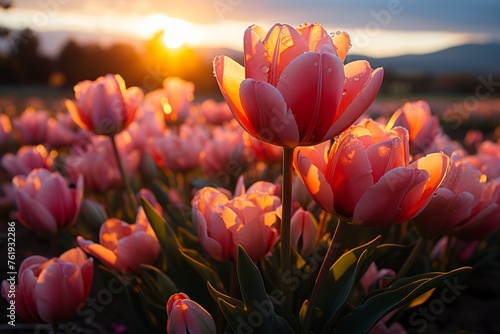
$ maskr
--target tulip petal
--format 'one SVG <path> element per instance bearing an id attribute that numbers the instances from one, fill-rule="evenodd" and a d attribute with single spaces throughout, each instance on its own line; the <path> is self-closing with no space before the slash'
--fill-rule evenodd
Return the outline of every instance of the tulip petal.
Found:
<path id="1" fill-rule="evenodd" d="M 442 234 L 449 235 L 459 223 L 463 222 L 470 216 L 474 199 L 473 195 L 467 192 L 463 192 L 456 194 L 448 188 L 438 188 L 430 201 L 423 211 L 418 214 L 414 219 L 415 225 L 421 235 L 428 238 L 432 238 Z"/>
<path id="2" fill-rule="evenodd" d="M 325 45 L 332 47 L 333 45 L 332 37 L 328 33 L 320 24 L 317 23 L 313 24 L 303 24 L 297 28 L 298 33 L 301 35 L 305 42 L 308 46 L 309 51 L 319 52 L 323 49 Z"/>
<path id="3" fill-rule="evenodd" d="M 117 245 L 117 255 L 118 261 L 124 264 L 128 268 L 130 273 L 137 273 L 141 271 L 141 264 L 153 264 L 160 252 L 160 247 L 157 239 L 154 237 L 144 232 L 139 232 L 131 235 L 131 236 L 120 239 Z"/>
<path id="4" fill-rule="evenodd" d="M 265 37 L 265 32 L 260 26 L 252 26 L 247 28 L 244 34 L 244 51 L 245 77 L 254 79 L 258 81 L 262 81 L 267 82 L 270 69 L 270 63 L 266 51 L 262 42 Z"/>
<path id="5" fill-rule="evenodd" d="M 21 223 L 30 229 L 44 233 L 54 234 L 57 231 L 58 225 L 56 221 L 47 208 L 37 201 L 31 198 L 22 190 L 15 189 L 16 201 L 18 208 L 17 216 Z"/>
<path id="6" fill-rule="evenodd" d="M 65 105 L 72 119 L 77 125 L 83 129 L 90 130 L 91 126 L 90 120 L 88 117 L 84 112 L 80 112 L 77 104 L 72 100 L 67 99 L 66 101 L 65 99 Z"/>
<path id="7" fill-rule="evenodd" d="M 240 89 L 241 102 L 254 129 L 258 129 L 258 132 L 249 132 L 259 139 L 272 144 L 276 144 L 281 146 L 294 147 L 298 145 L 299 141 L 299 134 L 297 124 L 293 115 L 288 108 L 283 97 L 275 87 L 267 83 L 251 79 L 247 79 L 242 82 Z"/>
<path id="8" fill-rule="evenodd" d="M 78 245 L 87 253 L 92 256 L 96 258 L 109 268 L 115 269 L 121 272 L 124 268 L 123 263 L 119 262 L 117 257 L 115 253 L 111 250 L 105 247 L 100 244 L 97 244 L 91 241 L 86 240 L 79 236 L 77 239 Z"/>
<path id="9" fill-rule="evenodd" d="M 225 56 L 219 56 L 214 59 L 214 70 L 218 85 L 235 118 L 246 131 L 250 133 L 255 133 L 256 131 L 242 106 L 240 98 L 240 86 L 245 77 L 245 68 L 230 58 Z"/>
<path id="10" fill-rule="evenodd" d="M 205 219 L 199 210 L 196 210 L 197 223 L 198 229 L 198 235 L 200 243 L 210 256 L 217 260 L 222 261 L 229 259 L 224 257 L 222 245 L 212 238 L 208 236 L 208 230 L 207 223 Z"/>
<path id="11" fill-rule="evenodd" d="M 38 279 L 35 291 L 38 298 L 37 301 L 38 310 L 40 317 L 48 323 L 54 323 L 66 321 L 72 318 L 76 313 L 77 306 L 85 300 L 83 283 L 78 266 L 72 263 L 62 262 L 54 263 L 43 270 Z"/>
<path id="12" fill-rule="evenodd" d="M 372 166 L 362 143 L 355 137 L 351 135 L 345 138 L 337 149 L 331 151 L 329 161 L 326 170 L 326 178 L 333 188 L 335 200 L 334 206 L 337 213 L 346 216 L 352 216 L 356 205 L 361 197 L 369 187 L 374 184 L 374 178 L 372 175 Z"/>
<path id="13" fill-rule="evenodd" d="M 406 167 L 400 167 L 391 170 L 380 178 L 379 182 L 368 188 L 359 201 L 355 208 L 353 216 L 353 224 L 375 227 L 384 227 L 403 222 L 408 215 L 406 213 L 410 211 L 416 211 L 415 205 L 422 194 L 426 183 L 429 178 L 429 174 L 425 171 L 415 169 Z"/>
<path id="14" fill-rule="evenodd" d="M 299 129 L 301 146 L 316 144 L 326 140 L 325 136 L 333 122 L 342 97 L 344 78 L 343 64 L 337 56 L 329 53 L 308 52 L 295 58 L 284 70 L 277 87 L 283 96 L 285 103 L 292 111 Z"/>
<path id="15" fill-rule="evenodd" d="M 369 80 L 361 90 L 356 92 L 354 88 L 360 89 L 352 84 L 345 88 L 347 96 L 351 90 L 352 95 L 356 94 L 354 98 L 351 96 L 349 104 L 347 99 L 342 99 L 335 121 L 327 133 L 324 138 L 328 139 L 337 135 L 346 129 L 351 125 L 363 114 L 373 101 L 379 90 L 383 77 L 384 72 L 382 68 L 378 68 L 372 72 Z M 372 71 L 372 70 L 362 66 L 360 67 L 366 71 Z M 351 67 L 346 66 L 346 71 L 351 71 Z M 356 76 L 351 76 L 353 82 L 355 77 Z"/>
<path id="16" fill-rule="evenodd" d="M 271 66 L 269 70 L 268 78 L 270 79 L 267 81 L 275 87 L 280 79 L 281 81 L 281 74 L 291 61 L 292 61 L 300 55 L 308 51 L 307 45 L 306 44 L 298 32 L 291 26 L 284 24 L 275 24 L 268 32 L 263 42 Z"/>
<path id="17" fill-rule="evenodd" d="M 350 37 L 347 32 L 343 32 L 337 31 L 333 36 L 333 43 L 337 54 L 343 62 L 345 61 L 348 51 L 351 47 L 351 42 Z"/>
<path id="18" fill-rule="evenodd" d="M 35 198 L 40 203 L 46 207 L 60 227 L 65 227 L 67 223 L 72 222 L 75 217 L 76 210 L 74 197 L 71 192 L 65 180 L 57 175 L 49 178 L 45 179 Z"/>
<path id="19" fill-rule="evenodd" d="M 111 250 L 115 250 L 120 239 L 131 235 L 135 226 L 127 223 L 115 218 L 112 218 L 105 221 L 105 223 L 101 226 L 100 231 L 99 238 L 101 245 Z"/>
<path id="20" fill-rule="evenodd" d="M 425 156 L 410 164 L 410 168 L 416 168 L 420 170 L 426 170 L 429 174 L 429 179 L 419 201 L 414 208 L 419 209 L 415 212 L 408 212 L 408 219 L 414 216 L 424 208 L 431 199 L 431 196 L 442 183 L 449 168 L 450 160 L 448 156 L 442 153 L 433 153 Z"/>
<path id="21" fill-rule="evenodd" d="M 275 213 L 268 212 L 262 216 L 257 216 L 253 219 L 245 223 L 237 232 L 233 234 L 234 251 L 233 255 L 233 259 L 236 260 L 236 252 L 238 244 L 242 246 L 253 261 L 257 261 L 269 255 L 270 250 L 278 242 L 278 233 L 276 229 L 270 226 L 275 224 L 278 219 Z"/>
<path id="22" fill-rule="evenodd" d="M 307 156 L 303 156 L 299 149 L 296 159 L 296 166 L 298 174 L 302 181 L 306 186 L 309 192 L 315 201 L 319 205 L 326 211 L 332 213 L 334 212 L 333 203 L 334 202 L 333 191 L 330 185 L 327 181 L 324 175 L 311 161 Z"/>

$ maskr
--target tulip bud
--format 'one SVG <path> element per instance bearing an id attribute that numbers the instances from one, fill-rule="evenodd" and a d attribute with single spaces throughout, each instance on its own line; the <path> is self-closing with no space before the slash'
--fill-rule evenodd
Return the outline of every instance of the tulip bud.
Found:
<path id="1" fill-rule="evenodd" d="M 317 222 L 315 218 L 312 214 L 307 211 L 305 211 L 300 207 L 293 215 L 291 219 L 291 234 L 292 244 L 296 251 L 303 257 L 310 255 L 314 250 L 316 246 L 316 240 Z"/>
<path id="2" fill-rule="evenodd" d="M 187 295 L 183 293 L 178 293 L 171 296 L 168 301 L 166 307 L 168 319 L 166 328 L 168 334 L 188 333 L 195 334 L 215 334 L 216 330 L 215 323 L 210 314 L 201 306 L 197 303 L 189 299 Z"/>
<path id="3" fill-rule="evenodd" d="M 79 216 L 79 220 L 86 224 L 96 228 L 100 228 L 100 227 L 108 218 L 108 217 L 103 207 L 98 203 L 91 199 L 84 199 L 81 206 Z"/>

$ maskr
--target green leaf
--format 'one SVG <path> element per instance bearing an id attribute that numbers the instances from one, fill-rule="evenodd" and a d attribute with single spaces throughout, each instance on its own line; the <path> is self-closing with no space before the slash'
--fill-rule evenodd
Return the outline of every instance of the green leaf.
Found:
<path id="1" fill-rule="evenodd" d="M 211 283 L 216 286 L 218 290 L 226 291 L 220 279 L 218 274 L 210 265 L 197 251 L 188 249 L 179 249 L 180 254 L 184 257 L 189 264 L 202 278 L 202 279 Z"/>
<path id="2" fill-rule="evenodd" d="M 164 273 L 157 268 L 150 265 L 143 264 L 141 265 L 144 269 L 139 275 L 144 281 L 144 290 L 150 290 L 149 294 L 156 297 L 156 299 L 160 301 L 159 305 L 165 305 L 171 295 L 180 292 L 180 289 L 178 289 L 173 281 Z"/>
<path id="3" fill-rule="evenodd" d="M 391 311 L 410 302 L 424 293 L 440 285 L 445 281 L 455 277 L 471 269 L 470 267 L 462 267 L 446 273 L 430 278 L 419 279 L 402 286 L 393 286 L 384 292 L 367 299 L 364 304 L 356 308 L 350 313 L 340 319 L 334 331 L 340 333 L 365 333 L 372 327 L 385 315 Z"/>
<path id="4" fill-rule="evenodd" d="M 248 317 L 248 312 L 240 307 L 238 306 L 232 305 L 223 299 L 218 299 L 218 305 L 228 322 L 231 327 L 235 333 L 244 333 L 242 332 L 250 333 L 254 333 L 252 326 L 249 325 L 247 321 Z"/>
<path id="5" fill-rule="evenodd" d="M 210 282 L 207 282 L 207 287 L 210 294 L 217 303 L 220 298 L 230 305 L 239 307 L 243 309 L 245 308 L 245 306 L 243 302 L 239 300 L 220 292 L 213 287 Z"/>

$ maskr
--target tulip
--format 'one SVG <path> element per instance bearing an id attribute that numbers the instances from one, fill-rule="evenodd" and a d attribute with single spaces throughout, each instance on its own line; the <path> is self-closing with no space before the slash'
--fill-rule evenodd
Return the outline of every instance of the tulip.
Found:
<path id="1" fill-rule="evenodd" d="M 18 131 L 20 141 L 26 145 L 36 145 L 43 144 L 47 140 L 48 130 L 48 112 L 44 110 L 37 111 L 32 108 L 27 108 L 21 115 L 13 120 L 13 125 L 14 129 Z"/>
<path id="2" fill-rule="evenodd" d="M 9 117 L 5 114 L 1 114 L 0 117 L 0 147 L 2 147 L 7 146 L 8 142 L 9 142 L 12 131 L 12 126 Z"/>
<path id="3" fill-rule="evenodd" d="M 395 277 L 396 276 L 394 271 L 390 269 L 378 269 L 376 264 L 373 261 L 366 272 L 360 280 L 365 295 L 367 295 L 371 289 L 373 284 L 377 281 L 378 288 L 382 288 L 389 284 L 392 281 L 384 279 L 384 277 L 389 276 Z"/>
<path id="4" fill-rule="evenodd" d="M 188 117 L 190 113 L 190 106 L 194 96 L 194 84 L 177 77 L 169 77 L 164 80 L 162 89 L 157 89 L 151 92 L 146 95 L 143 108 L 148 111 L 160 111 L 168 125 L 176 126 L 182 124 Z"/>
<path id="5" fill-rule="evenodd" d="M 291 238 L 292 244 L 296 251 L 303 257 L 310 255 L 314 250 L 316 246 L 316 240 L 317 222 L 314 216 L 309 212 L 299 208 L 293 215 L 291 219 Z"/>
<path id="6" fill-rule="evenodd" d="M 67 114 L 57 114 L 56 118 L 50 117 L 48 121 L 48 125 L 47 144 L 52 148 L 58 148 L 72 145 L 72 144 L 85 139 L 86 132 L 78 127 L 73 121 L 70 114 L 66 113 Z"/>
<path id="7" fill-rule="evenodd" d="M 281 203 L 279 197 L 269 194 L 276 188 L 273 184 L 265 182 L 249 188 L 247 192 L 243 189 L 241 195 L 231 198 L 226 193 L 211 187 L 202 188 L 192 201 L 193 207 L 193 215 L 196 219 L 200 243 L 210 256 L 219 261 L 236 261 L 238 244 L 244 248 L 252 260 L 256 261 L 270 255 L 271 248 L 278 242 L 279 236 L 276 226 L 279 222 L 277 210 Z"/>
<path id="8" fill-rule="evenodd" d="M 70 176 L 83 175 L 86 189 L 100 192 L 104 192 L 120 185 L 122 180 L 117 162 L 113 155 L 112 144 L 108 138 L 100 136 L 92 136 L 90 143 L 83 143 L 72 147 L 70 156 L 66 158 L 66 167 Z M 127 150 L 127 148 L 118 147 L 124 163 L 126 177 L 130 179 L 139 166 L 140 160 L 140 154 L 138 150 Z"/>
<path id="9" fill-rule="evenodd" d="M 74 88 L 76 101 L 70 100 L 66 100 L 66 106 L 73 120 L 82 128 L 98 134 L 109 136 L 113 136 L 127 127 L 133 120 L 137 109 L 143 97 L 143 92 L 137 87 L 133 87 L 126 89 L 125 83 L 121 76 L 117 75 L 107 74 L 106 76 L 100 77 L 93 81 L 86 80 L 78 83 Z"/>
<path id="10" fill-rule="evenodd" d="M 36 255 L 28 257 L 22 262 L 18 272 L 18 283 L 15 287 L 15 299 L 9 295 L 10 283 L 5 280 L 2 283 L 2 296 L 10 302 L 15 302 L 15 310 L 22 318 L 34 323 L 55 323 L 66 322 L 74 317 L 88 298 L 91 286 L 93 274 L 93 260 L 87 258 L 84 252 L 78 248 L 74 248 L 67 251 L 60 256 L 50 259 Z"/>
<path id="11" fill-rule="evenodd" d="M 214 71 L 219 87 L 235 118 L 248 133 L 261 140 L 279 146 L 290 147 L 314 145 L 330 139 L 339 134 L 353 123 L 369 106 L 377 94 L 383 78 L 383 68 L 373 70 L 367 61 L 354 61 L 344 66 L 343 62 L 350 45 L 349 36 L 345 33 L 339 33 L 332 38 L 319 24 L 305 24 L 296 29 L 288 25 L 275 24 L 267 33 L 259 26 L 251 26 L 244 33 L 244 52 L 245 68 L 226 56 L 219 56 L 214 61 Z"/>
<path id="12" fill-rule="evenodd" d="M 431 110 L 429 104 L 423 100 L 415 102 L 408 102 L 402 107 L 395 111 L 387 125 L 387 130 L 397 126 L 401 126 L 407 129 L 409 133 L 409 143 L 412 152 L 424 152 L 427 147 L 432 143 L 433 139 L 438 133 L 440 130 L 438 118 L 431 114 Z"/>
<path id="13" fill-rule="evenodd" d="M 376 227 L 388 226 L 406 221 L 417 215 L 427 204 L 445 176 L 449 165 L 449 158 L 442 153 L 430 154 L 414 162 L 409 165 L 408 136 L 406 129 L 398 127 L 388 131 L 381 125 L 371 120 L 367 120 L 343 133 L 335 142 L 328 154 L 329 143 L 325 143 L 314 147 L 305 147 L 297 151 L 294 161 L 299 175 L 305 184 L 314 200 L 325 210 L 352 219 L 352 224 Z"/>
<path id="14" fill-rule="evenodd" d="M 202 102 L 198 107 L 201 115 L 205 118 L 207 122 L 211 124 L 220 125 L 224 123 L 233 119 L 233 116 L 231 110 L 226 102 L 216 102 L 211 99 L 207 99 Z"/>
<path id="15" fill-rule="evenodd" d="M 278 146 L 277 146 L 263 142 L 257 139 L 245 132 L 243 135 L 243 141 L 246 147 L 251 150 L 252 157 L 256 158 L 258 162 L 259 161 L 263 161 L 270 164 L 282 162 L 282 149 Z M 252 158 L 248 160 L 253 160 Z"/>
<path id="16" fill-rule="evenodd" d="M 215 323 L 210 314 L 201 306 L 192 300 L 184 293 L 176 293 L 169 298 L 166 308 L 168 319 L 166 329 L 168 334 L 182 334 L 186 333 L 195 334 L 216 334 L 216 328 Z"/>
<path id="17" fill-rule="evenodd" d="M 16 154 L 8 153 L 3 156 L 1 160 L 1 165 L 11 176 L 22 175 L 28 175 L 34 168 L 43 168 L 48 169 L 51 164 L 51 160 L 46 149 L 42 144 L 37 146 L 24 146 L 20 148 Z"/>
<path id="18" fill-rule="evenodd" d="M 19 175 L 13 178 L 13 181 L 16 203 L 18 211 L 17 217 L 23 225 L 30 229 L 43 233 L 54 234 L 58 230 L 73 224 L 78 214 L 83 197 L 83 181 L 82 177 L 77 178 L 76 187 L 70 187 L 65 179 L 57 172 L 52 173 L 45 169 L 35 169 L 26 176 Z"/>
<path id="19" fill-rule="evenodd" d="M 491 141 L 487 140 L 478 145 L 477 154 L 469 156 L 465 156 L 463 160 L 467 161 L 473 165 L 486 175 L 489 180 L 500 178 L 500 143 L 495 143 Z"/>
<path id="20" fill-rule="evenodd" d="M 189 171 L 199 166 L 199 156 L 208 138 L 208 136 L 202 128 L 189 126 L 184 124 L 180 126 L 179 133 L 173 131 L 167 130 L 162 137 L 152 138 L 148 147 L 148 151 L 160 168 L 166 168 L 174 172 L 184 172 Z"/>
<path id="21" fill-rule="evenodd" d="M 443 234 L 450 235 L 458 233 L 462 230 L 460 234 L 467 238 L 471 238 L 477 233 L 473 231 L 481 227 L 485 228 L 487 220 L 494 214 L 499 205 L 495 202 L 498 197 L 500 190 L 495 193 L 496 183 L 488 182 L 486 176 L 466 161 L 461 159 L 456 154 L 452 156 L 450 169 L 443 182 L 432 197 L 430 202 L 422 212 L 413 219 L 416 227 L 422 236 L 432 238 Z M 498 223 L 491 226 L 490 234 L 500 227 Z M 465 229 L 468 233 L 462 233 Z"/>
<path id="22" fill-rule="evenodd" d="M 84 251 L 100 260 L 105 265 L 109 268 L 114 269 L 123 274 L 132 274 L 139 273 L 142 269 L 141 264 L 153 264 L 159 255 L 160 249 L 159 242 L 145 215 L 144 210 L 140 207 L 135 224 L 129 224 L 118 219 L 114 218 L 106 220 L 101 227 L 99 235 L 100 245 L 84 239 L 80 236 L 77 239 L 79 245 Z"/>

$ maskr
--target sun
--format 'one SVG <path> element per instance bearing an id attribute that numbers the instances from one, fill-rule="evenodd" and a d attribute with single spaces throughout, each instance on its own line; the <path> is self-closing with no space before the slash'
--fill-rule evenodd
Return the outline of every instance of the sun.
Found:
<path id="1" fill-rule="evenodd" d="M 162 14 L 154 14 L 146 17 L 141 24 L 141 34 L 144 38 L 148 38 L 158 32 L 163 31 L 163 42 L 166 47 L 173 49 L 181 47 L 183 45 L 192 43 L 196 37 L 196 33 L 194 25 L 186 21 L 181 19 L 168 17 Z"/>

